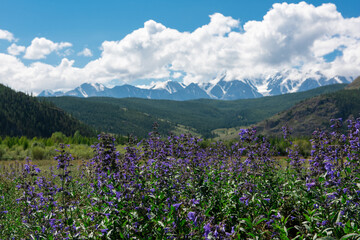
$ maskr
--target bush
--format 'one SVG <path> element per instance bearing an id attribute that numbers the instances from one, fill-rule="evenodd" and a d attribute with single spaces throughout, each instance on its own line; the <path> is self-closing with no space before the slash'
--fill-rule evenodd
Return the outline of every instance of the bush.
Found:
<path id="1" fill-rule="evenodd" d="M 37 147 L 39 147 L 44 148 L 45 146 L 45 144 L 36 140 L 36 142 L 35 140 L 32 144 L 32 148 Z"/>
<path id="2" fill-rule="evenodd" d="M 43 159 L 45 154 L 43 153 L 45 153 L 44 149 L 38 146 L 36 146 L 32 148 L 32 150 L 31 154 L 33 159 L 36 160 L 41 160 Z"/>
<path id="3" fill-rule="evenodd" d="M 54 146 L 48 146 L 44 148 L 44 159 L 51 159 L 57 155 L 59 153 L 56 151 L 56 147 Z"/>
<path id="4" fill-rule="evenodd" d="M 93 151 L 90 146 L 84 145 L 76 145 L 71 149 L 71 153 L 75 159 L 83 159 L 87 160 L 92 158 L 93 156 Z"/>
<path id="5" fill-rule="evenodd" d="M 66 136 L 61 132 L 54 132 L 51 137 L 50 139 L 55 143 L 64 143 L 66 139 Z"/>
<path id="6" fill-rule="evenodd" d="M 2 159 L 2 157 L 3 157 L 5 153 L 5 149 L 1 146 L 0 147 L 0 159 Z"/>

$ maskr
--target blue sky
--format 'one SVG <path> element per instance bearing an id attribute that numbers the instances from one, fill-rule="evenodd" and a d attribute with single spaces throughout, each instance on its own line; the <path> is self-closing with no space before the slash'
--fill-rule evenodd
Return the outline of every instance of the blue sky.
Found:
<path id="1" fill-rule="evenodd" d="M 338 71 L 338 67 L 323 64 L 334 64 L 337 60 L 345 62 L 346 57 L 359 57 L 343 54 L 345 50 L 356 50 L 359 43 L 359 18 L 360 0 L 320 1 L 308 1 L 302 5 L 297 1 L 287 1 L 285 5 L 274 7 L 275 1 L 203 0 L 193 1 L 187 0 L 177 1 L 151 0 L 112 1 L 66 0 L 58 1 L 38 0 L 34 1 L 22 0 L 0 0 L 0 53 L 3 60 L 0 59 L 0 81 L 16 89 L 37 92 L 42 88 L 57 89 L 71 88 L 84 81 L 108 83 L 138 83 L 140 79 L 162 80 L 178 74 L 184 82 L 204 82 L 216 77 L 217 73 L 226 71 L 234 77 L 241 78 L 244 71 L 250 76 L 255 76 L 273 67 L 280 71 L 307 61 L 314 61 L 319 68 L 332 69 L 328 74 L 343 73 Z M 304 8 L 304 16 L 309 13 L 314 16 L 309 23 L 305 17 L 300 19 L 304 24 L 313 25 L 311 21 L 332 21 L 333 29 L 324 31 L 322 35 L 314 36 L 309 44 L 303 38 L 304 43 L 296 42 L 275 51 L 270 45 L 274 38 L 267 39 L 268 35 L 275 36 L 282 28 L 275 28 L 268 32 L 267 27 L 272 28 L 272 20 L 284 17 L 291 19 L 298 18 Z M 202 35 L 203 52 L 197 53 L 186 49 L 177 57 L 172 57 L 176 53 L 163 49 L 175 46 L 181 49 L 186 46 L 190 48 L 196 48 L 197 35 L 193 33 L 205 26 L 209 26 L 212 21 L 217 28 L 208 36 Z M 265 49 L 262 54 L 244 59 L 240 57 L 229 58 L 232 52 L 234 56 L 251 54 L 244 48 L 255 49 Z M 146 22 L 154 31 L 152 37 L 132 33 L 144 28 Z M 127 44 L 136 48 L 136 37 L 140 38 L 144 47 L 143 51 L 134 53 L 131 48 L 123 48 Z M 250 46 L 244 39 L 248 41 L 257 36 L 266 39 L 257 46 Z M 253 32 L 256 24 L 248 24 L 248 30 L 244 29 L 245 24 L 254 21 L 265 24 L 259 26 L 259 35 Z M 261 63 L 257 72 L 243 61 L 253 61 Z M 12 71 L 1 72 L 1 69 L 12 69 L 22 69 L 22 74 L 5 75 Z M 214 49 L 213 55 L 204 55 L 201 60 L 193 57 Z M 200 66 L 201 62 L 213 58 L 217 61 L 205 63 L 210 67 Z M 157 33 L 167 28 L 167 33 L 155 40 Z M 181 62 L 180 58 L 189 58 L 194 66 Z M 305 35 L 310 31 L 294 22 L 294 27 L 300 27 Z M 344 24 L 349 26 L 354 29 L 343 31 L 339 25 Z M 359 73 L 352 68 L 345 73 L 349 76 Z M 322 3 L 331 3 L 337 8 L 325 7 L 321 8 Z M 271 13 L 275 16 L 266 22 L 263 18 Z M 156 63 L 147 64 L 160 56 L 165 56 Z M 231 38 L 229 33 L 238 33 L 243 36 Z M 217 54 L 220 49 L 224 50 L 224 57 Z M 132 59 L 129 63 L 122 57 L 125 55 Z M 212 65 L 221 66 L 214 72 Z M 110 64 L 118 61 L 119 68 Z M 154 49 L 154 42 L 162 42 Z M 219 35 L 225 41 L 219 44 Z M 292 39 L 292 36 L 285 34 L 287 39 Z M 128 42 L 123 39 L 127 36 L 130 38 Z M 233 61 L 239 61 L 238 68 Z M 178 39 L 184 39 L 177 43 L 173 42 Z M 190 38 L 194 38 L 190 42 L 184 43 Z M 310 49 L 315 53 L 310 57 Z M 283 54 L 284 50 L 293 54 Z M 292 63 L 286 65 L 284 59 Z M 23 87 L 28 80 L 27 89 Z M 9 61 L 14 64 L 6 66 Z M 281 45 L 277 38 L 277 46 Z M 334 36 L 326 39 L 329 34 Z M 79 73 L 86 70 L 87 74 Z M 8 50 L 13 43 L 13 49 Z M 314 48 L 322 50 L 315 52 Z M 322 49 L 325 45 L 330 47 Z M 285 27 L 291 28 L 289 24 Z"/>

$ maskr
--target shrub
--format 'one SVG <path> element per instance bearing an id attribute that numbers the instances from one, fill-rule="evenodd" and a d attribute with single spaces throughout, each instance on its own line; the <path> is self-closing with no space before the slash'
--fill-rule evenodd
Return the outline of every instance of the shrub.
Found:
<path id="1" fill-rule="evenodd" d="M 64 143 L 66 139 L 66 136 L 61 132 L 57 132 L 53 133 L 50 139 L 55 143 Z"/>
<path id="2" fill-rule="evenodd" d="M 0 146 L 0 159 L 2 159 L 3 155 L 4 157 L 5 151 L 4 147 Z"/>
<path id="3" fill-rule="evenodd" d="M 45 153 L 44 149 L 38 146 L 36 146 L 32 148 L 32 150 L 31 154 L 33 159 L 37 160 L 41 160 L 43 159 L 45 154 L 43 153 Z"/>

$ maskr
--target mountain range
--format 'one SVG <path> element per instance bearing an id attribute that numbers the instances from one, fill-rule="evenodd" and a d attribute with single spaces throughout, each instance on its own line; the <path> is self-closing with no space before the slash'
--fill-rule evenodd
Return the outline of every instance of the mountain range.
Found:
<path id="1" fill-rule="evenodd" d="M 263 78 L 234 80 L 228 80 L 226 73 L 220 75 L 216 78 L 207 83 L 202 83 L 198 84 L 194 83 L 187 85 L 176 81 L 170 80 L 164 82 L 160 82 L 148 87 L 138 87 L 126 84 L 127 85 L 117 86 L 109 88 L 99 83 L 85 83 L 74 89 L 67 92 L 46 90 L 43 91 L 37 96 L 42 97 L 50 97 L 69 96 L 85 98 L 90 97 L 102 97 L 125 98 L 132 97 L 136 98 L 155 99 L 180 100 L 181 101 L 197 99 L 208 99 L 231 100 L 257 98 L 264 96 L 270 96 L 305 91 L 322 86 L 341 83 L 349 83 L 354 79 L 341 76 L 336 76 L 329 78 L 320 72 L 310 73 L 302 73 L 293 69 L 286 71 L 277 73 L 273 75 L 266 76 Z"/>

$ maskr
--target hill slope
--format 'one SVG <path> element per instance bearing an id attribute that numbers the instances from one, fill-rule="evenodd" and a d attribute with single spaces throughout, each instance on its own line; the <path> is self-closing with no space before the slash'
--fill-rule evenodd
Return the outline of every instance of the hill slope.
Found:
<path id="1" fill-rule="evenodd" d="M 264 134 L 279 135 L 283 134 L 281 128 L 286 124 L 294 130 L 293 135 L 296 136 L 311 135 L 313 130 L 318 128 L 330 130 L 330 119 L 341 118 L 344 120 L 359 117 L 360 109 L 360 89 L 355 90 L 342 90 L 337 92 L 321 95 L 301 102 L 289 109 L 261 122 L 257 126 L 258 132 Z"/>
<path id="2" fill-rule="evenodd" d="M 137 136 L 145 137 L 152 128 L 153 122 L 159 122 L 160 126 L 159 131 L 163 134 L 176 130 L 179 125 L 189 128 L 205 137 L 215 137 L 210 131 L 220 128 L 226 128 L 254 124 L 290 107 L 302 100 L 324 93 L 336 91 L 345 87 L 343 84 L 322 87 L 305 92 L 295 93 L 263 98 L 228 101 L 214 100 L 206 99 L 187 101 L 155 100 L 132 98 L 119 99 L 103 97 L 89 98 L 61 97 L 45 98 L 84 122 L 102 131 L 126 135 L 131 133 Z"/>
<path id="3" fill-rule="evenodd" d="M 351 83 L 344 88 L 346 89 L 360 89 L 360 76 L 358 77 Z"/>
<path id="4" fill-rule="evenodd" d="M 79 121 L 70 116 L 53 104 L 39 101 L 39 99 L 32 97 L 20 92 L 16 92 L 13 90 L 0 84 L 0 136 L 7 136 L 48 137 L 54 132 L 60 131 L 67 135 L 71 135 L 78 129 L 82 135 L 88 136 L 94 134 L 93 130 Z"/>

